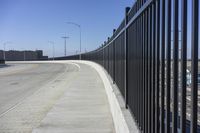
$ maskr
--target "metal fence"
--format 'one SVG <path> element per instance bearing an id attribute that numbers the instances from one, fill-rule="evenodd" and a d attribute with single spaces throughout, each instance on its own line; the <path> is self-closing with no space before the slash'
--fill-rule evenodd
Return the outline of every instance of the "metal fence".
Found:
<path id="1" fill-rule="evenodd" d="M 137 0 L 134 4 L 132 8 L 126 8 L 125 17 L 118 29 L 113 31 L 113 36 L 109 38 L 101 47 L 93 51 L 82 54 L 82 60 L 90 60 L 98 63 L 104 67 L 110 75 L 120 90 L 124 98 L 127 107 L 131 112 L 141 131 L 147 133 L 161 133 L 180 132 L 182 133 L 189 132 L 193 133 L 200 132 L 199 124 L 198 97 L 198 79 L 200 78 L 198 72 L 198 59 L 199 45 L 198 41 L 199 33 L 199 0 Z M 191 72 L 191 84 L 187 85 L 187 70 Z M 189 25 L 191 25 L 191 38 L 188 38 L 188 29 Z M 68 59 L 78 59 L 78 55 L 74 55 L 73 58 L 65 57 Z M 188 19 L 191 14 L 191 23 L 188 25 Z M 189 7 L 188 3 L 191 3 L 191 13 Z M 191 56 L 187 55 L 189 52 Z"/>

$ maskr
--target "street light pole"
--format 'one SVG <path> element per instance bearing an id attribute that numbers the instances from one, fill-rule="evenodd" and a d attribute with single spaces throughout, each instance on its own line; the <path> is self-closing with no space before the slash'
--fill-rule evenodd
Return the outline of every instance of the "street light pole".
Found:
<path id="1" fill-rule="evenodd" d="M 82 41 L 82 36 L 81 25 L 78 24 L 73 22 L 66 22 L 67 24 L 71 24 L 77 26 L 79 29 L 80 43 L 80 51 L 79 58 L 81 61 L 81 47 L 82 43 L 81 45 Z"/>
<path id="2" fill-rule="evenodd" d="M 66 36 L 62 37 L 64 40 L 64 53 L 66 57 L 66 39 L 70 38 L 65 35 Z"/>

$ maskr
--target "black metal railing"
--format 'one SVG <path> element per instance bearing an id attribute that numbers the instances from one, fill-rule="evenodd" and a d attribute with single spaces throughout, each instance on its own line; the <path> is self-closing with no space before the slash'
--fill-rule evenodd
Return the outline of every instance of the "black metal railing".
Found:
<path id="1" fill-rule="evenodd" d="M 193 133 L 200 132 L 199 123 L 200 125 L 200 110 L 198 98 L 199 94 L 200 78 L 199 68 L 200 65 L 198 60 L 199 52 L 199 44 L 198 40 L 199 34 L 199 0 L 137 0 L 130 10 L 130 8 L 126 8 L 125 17 L 117 30 L 113 30 L 113 36 L 106 41 L 101 47 L 93 51 L 82 54 L 82 60 L 90 60 L 98 63 L 104 67 L 113 79 L 113 84 L 115 82 L 124 98 L 127 107 L 131 112 L 141 131 L 147 133 L 162 133 L 179 132 L 184 133 L 189 132 Z M 70 57 L 64 57 L 59 59 L 78 59 L 78 54 Z M 191 23 L 189 23 L 189 18 L 191 15 Z M 191 33 L 191 38 L 187 37 Z"/>

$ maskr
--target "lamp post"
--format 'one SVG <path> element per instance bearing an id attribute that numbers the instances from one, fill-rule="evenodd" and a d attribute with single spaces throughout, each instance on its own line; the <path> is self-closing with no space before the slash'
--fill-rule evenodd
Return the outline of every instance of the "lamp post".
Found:
<path id="1" fill-rule="evenodd" d="M 55 51 L 54 42 L 52 41 L 48 41 L 51 45 L 52 43 L 52 51 L 53 59 L 54 61 Z"/>
<path id="2" fill-rule="evenodd" d="M 67 24 L 71 24 L 78 27 L 79 29 L 80 41 L 80 51 L 79 58 L 81 61 L 81 25 L 78 24 L 73 22 L 66 22 Z"/>

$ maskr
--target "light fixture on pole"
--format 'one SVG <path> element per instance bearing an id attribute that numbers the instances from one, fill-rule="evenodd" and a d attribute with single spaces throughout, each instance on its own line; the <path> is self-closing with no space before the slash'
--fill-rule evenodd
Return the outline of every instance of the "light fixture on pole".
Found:
<path id="1" fill-rule="evenodd" d="M 77 26 L 79 28 L 80 40 L 80 51 L 79 58 L 81 61 L 81 40 L 82 42 L 81 35 L 82 37 L 81 32 L 81 25 L 78 24 L 73 22 L 66 22 L 67 24 L 71 24 Z"/>

